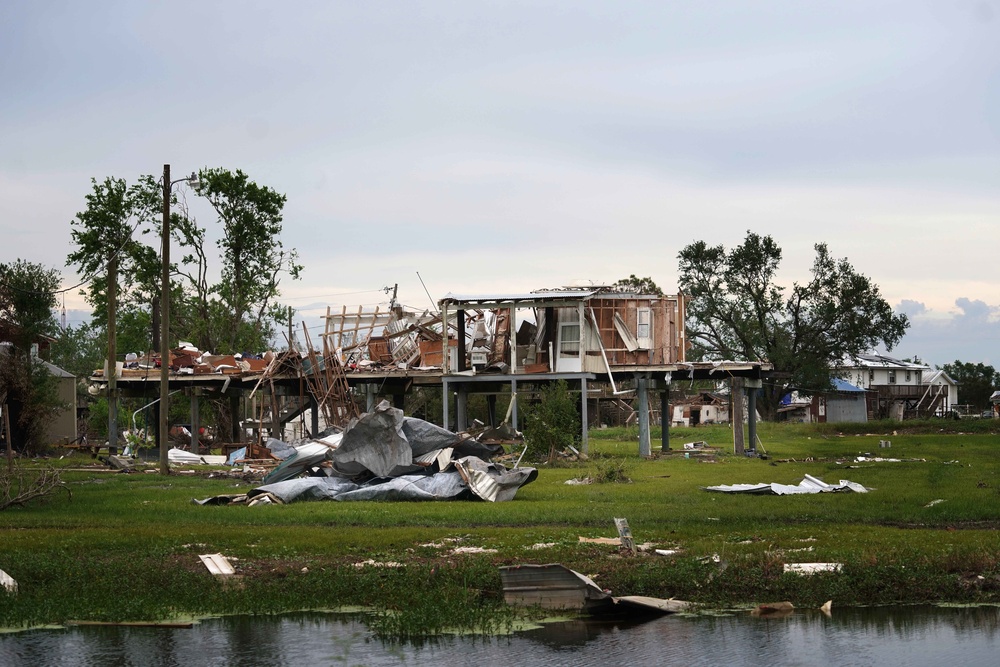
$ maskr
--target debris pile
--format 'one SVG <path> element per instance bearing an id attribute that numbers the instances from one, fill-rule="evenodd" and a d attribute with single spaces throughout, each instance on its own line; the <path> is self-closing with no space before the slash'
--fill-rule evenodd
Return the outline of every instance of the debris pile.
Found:
<path id="1" fill-rule="evenodd" d="M 519 488 L 538 477 L 535 468 L 507 468 L 490 460 L 492 456 L 502 452 L 502 447 L 486 445 L 463 434 L 457 434 L 419 419 L 404 417 L 402 412 L 383 401 L 372 411 L 352 420 L 342 433 L 288 447 L 281 463 L 264 478 L 264 484 L 244 494 L 218 496 L 194 502 L 201 504 L 282 504 L 305 500 L 427 500 L 480 498 L 491 502 L 512 500 Z M 269 440 L 269 448 L 274 452 L 277 446 Z"/>

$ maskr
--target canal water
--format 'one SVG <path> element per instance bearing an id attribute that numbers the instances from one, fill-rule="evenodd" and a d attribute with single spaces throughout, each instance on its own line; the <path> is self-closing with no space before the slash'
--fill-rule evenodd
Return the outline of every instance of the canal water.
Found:
<path id="1" fill-rule="evenodd" d="M 213 666 L 244 667 L 341 665 L 348 666 L 412 665 L 497 667 L 598 665 L 602 667 L 676 665 L 777 666 L 845 666 L 968 667 L 1000 665 L 1000 607 L 911 607 L 835 609 L 830 618 L 817 611 L 798 611 L 785 618 L 756 618 L 745 612 L 708 616 L 668 616 L 642 622 L 567 621 L 498 638 L 446 637 L 415 643 L 392 644 L 377 640 L 361 618 L 330 614 L 304 613 L 276 616 L 207 619 L 189 629 L 107 627 L 74 627 L 56 630 L 38 630 L 0 635 L 0 667 L 88 666 L 187 667 Z"/>

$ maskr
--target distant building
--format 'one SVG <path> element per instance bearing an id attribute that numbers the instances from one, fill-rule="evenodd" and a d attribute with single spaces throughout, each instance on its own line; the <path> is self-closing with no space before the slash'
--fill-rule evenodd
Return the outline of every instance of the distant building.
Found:
<path id="1" fill-rule="evenodd" d="M 887 418 L 899 420 L 934 415 L 943 416 L 952 409 L 957 397 L 956 383 L 946 373 L 933 371 L 929 366 L 918 361 L 907 361 L 876 354 L 866 354 L 845 360 L 832 369 L 831 373 L 866 391 L 867 419 L 882 419 Z"/>

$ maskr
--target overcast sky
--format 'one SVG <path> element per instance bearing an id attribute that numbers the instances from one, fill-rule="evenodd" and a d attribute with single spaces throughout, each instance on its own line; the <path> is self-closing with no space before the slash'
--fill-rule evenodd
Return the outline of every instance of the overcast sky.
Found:
<path id="1" fill-rule="evenodd" d="M 888 301 L 911 316 L 912 328 L 893 354 L 940 364 L 958 359 L 1000 364 L 1000 99 L 1000 0 L 657 2 L 450 2 L 8 1 L 0 5 L 0 262 L 22 258 L 60 269 L 68 286 L 78 277 L 63 264 L 70 248 L 70 221 L 84 206 L 91 178 L 157 176 L 171 163 L 174 178 L 206 166 L 239 169 L 286 195 L 284 243 L 299 250 L 306 269 L 302 281 L 283 284 L 285 300 L 314 327 L 325 308 L 387 302 L 380 288 L 398 283 L 403 304 L 429 306 L 418 272 L 432 295 L 525 290 L 571 284 L 607 283 L 632 274 L 651 277 L 667 291 L 676 290 L 677 252 L 692 241 L 737 245 L 749 230 L 773 236 L 784 250 L 783 281 L 806 281 L 817 241 L 876 281 Z M 78 294 L 67 294 L 67 309 L 87 309 Z"/>

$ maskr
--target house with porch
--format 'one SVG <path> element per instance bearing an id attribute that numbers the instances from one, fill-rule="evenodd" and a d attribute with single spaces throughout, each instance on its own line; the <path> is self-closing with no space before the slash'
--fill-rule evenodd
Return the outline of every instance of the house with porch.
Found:
<path id="1" fill-rule="evenodd" d="M 945 373 L 943 377 L 935 374 L 931 367 L 916 359 L 912 361 L 895 359 L 886 355 L 874 354 L 863 354 L 851 359 L 846 359 L 832 369 L 831 374 L 844 380 L 861 389 L 866 390 L 867 419 L 902 419 L 933 415 L 943 415 L 954 405 Z M 933 380 L 937 384 L 928 384 Z"/>

